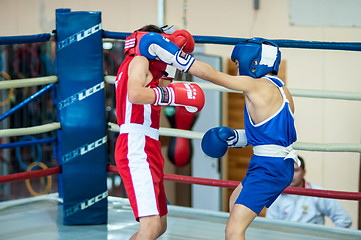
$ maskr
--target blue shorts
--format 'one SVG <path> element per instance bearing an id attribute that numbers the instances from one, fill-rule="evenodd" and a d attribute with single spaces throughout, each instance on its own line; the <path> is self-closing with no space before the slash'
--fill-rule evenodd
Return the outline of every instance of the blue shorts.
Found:
<path id="1" fill-rule="evenodd" d="M 283 190 L 289 186 L 292 181 L 294 173 L 294 160 L 275 157 L 264 157 L 253 155 L 250 161 L 246 175 L 242 182 L 243 187 L 236 201 L 236 204 L 241 204 L 249 208 L 258 215 L 262 211 L 263 207 L 269 207 L 283 191 Z"/>

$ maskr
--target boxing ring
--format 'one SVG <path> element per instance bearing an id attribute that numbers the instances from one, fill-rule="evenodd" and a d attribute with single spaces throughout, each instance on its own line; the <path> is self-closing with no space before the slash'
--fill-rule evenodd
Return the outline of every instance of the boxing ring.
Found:
<path id="1" fill-rule="evenodd" d="M 119 33 L 102 30 L 98 16 L 84 12 L 78 13 L 60 9 L 57 13 L 57 33 L 26 36 L 0 37 L 0 45 L 55 41 L 57 45 L 57 74 L 53 76 L 37 77 L 0 81 L 0 90 L 8 90 L 10 95 L 14 88 L 24 88 L 34 86 L 46 86 L 0 116 L 0 122 L 47 92 L 56 92 L 58 121 L 31 127 L 0 129 L 0 138 L 31 135 L 52 132 L 56 132 L 57 137 L 4 143 L 0 145 L 0 150 L 25 146 L 37 146 L 50 143 L 55 146 L 54 154 L 58 159 L 58 166 L 49 168 L 40 161 L 35 161 L 22 172 L 0 176 L 0 184 L 37 178 L 46 177 L 51 185 L 51 176 L 57 175 L 59 179 L 59 192 L 50 194 L 48 188 L 42 193 L 33 192 L 34 197 L 0 202 L 0 239 L 128 239 L 138 230 L 138 224 L 134 219 L 128 200 L 124 198 L 108 196 L 106 187 L 106 176 L 108 172 L 117 174 L 116 166 L 108 164 L 104 157 L 99 157 L 106 152 L 107 132 L 119 133 L 119 126 L 113 122 L 105 122 L 105 118 L 95 126 L 85 124 L 77 119 L 68 120 L 74 111 L 81 111 L 83 115 L 92 112 L 105 114 L 104 96 L 104 84 L 115 84 L 115 76 L 109 75 L 103 76 L 103 64 L 99 62 L 99 58 L 91 60 L 98 64 L 94 70 L 98 78 L 85 86 L 81 86 L 89 79 L 80 72 L 85 70 L 83 64 L 79 69 L 71 70 L 81 60 L 74 61 L 61 52 L 69 46 L 78 44 L 79 36 L 77 27 L 70 27 L 70 23 L 79 17 L 83 25 L 79 24 L 79 29 L 87 29 L 79 35 L 83 42 L 79 48 L 94 49 L 97 51 L 89 51 L 90 56 L 102 54 L 101 43 L 102 39 L 124 40 L 131 33 Z M 166 232 L 160 239 L 223 239 L 225 227 L 229 214 L 225 212 L 212 211 L 169 205 L 168 228 Z M 269 239 L 361 239 L 361 231 L 309 224 L 295 223 L 257 217 L 246 232 L 247 239 L 259 239 L 265 236 Z M 314 42 L 286 40 L 273 40 L 282 48 L 295 48 L 361 51 L 361 43 Z M 361 144 L 332 143 L 323 144 L 296 142 L 293 147 L 297 150 L 328 152 L 352 152 L 361 153 Z M 361 93 L 353 92 L 290 89 L 292 95 L 297 97 L 339 99 L 354 101 L 361 101 Z M 361 201 L 361 192 L 350 192 L 293 188 L 289 187 L 283 193 Z M 84 175 L 84 164 L 74 165 L 78 157 L 86 159 L 97 158 L 100 162 L 95 162 L 93 166 L 85 171 L 99 171 L 99 176 L 88 184 L 100 185 L 99 189 L 78 189 L 75 183 L 78 175 Z M 238 181 L 231 181 L 165 174 L 165 180 L 186 183 L 228 188 L 236 188 Z M 168 128 L 160 128 L 160 135 L 193 139 L 201 139 L 204 133 L 187 130 Z M 245 39 L 207 36 L 194 36 L 195 43 L 234 45 Z M 235 92 L 209 83 L 198 83 L 203 90 L 226 92 Z M 79 145 L 74 139 L 86 132 L 85 142 Z M 82 81 L 73 85 L 74 74 L 79 74 Z M 72 54 L 73 58 L 80 53 L 88 57 L 83 49 Z M 94 197 L 80 196 L 92 192 Z M 99 100 L 100 104 L 96 106 L 91 103 Z M 74 131 L 74 123 L 81 129 Z M 93 132 L 94 127 L 100 128 L 99 132 Z M 88 156 L 97 150 L 95 155 Z M 43 169 L 34 170 L 37 166 Z M 94 63 L 86 62 L 87 66 Z"/>

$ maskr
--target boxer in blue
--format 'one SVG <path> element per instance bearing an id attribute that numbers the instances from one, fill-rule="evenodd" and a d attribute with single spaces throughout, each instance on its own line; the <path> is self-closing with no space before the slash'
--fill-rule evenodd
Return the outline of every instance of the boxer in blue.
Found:
<path id="1" fill-rule="evenodd" d="M 254 38 L 237 44 L 232 53 L 231 57 L 239 69 L 239 76 L 232 76 L 218 71 L 206 63 L 194 60 L 192 56 L 183 53 L 178 47 L 153 33 L 140 42 L 140 53 L 150 59 L 157 58 L 181 70 L 203 79 L 236 91 L 243 91 L 245 98 L 245 115 L 244 119 L 245 129 L 232 129 L 228 127 L 216 127 L 207 131 L 202 140 L 202 149 L 209 156 L 218 158 L 224 155 L 229 147 L 242 147 L 252 144 L 254 153 L 250 161 L 248 170 L 245 178 L 234 191 L 230 198 L 230 216 L 227 223 L 225 234 L 225 239 L 245 239 L 245 232 L 249 225 L 261 211 L 264 206 L 269 207 L 282 192 L 292 181 L 294 170 L 294 162 L 299 162 L 292 145 L 297 139 L 294 123 L 294 104 L 291 94 L 282 81 L 277 75 L 281 58 L 281 54 L 277 45 L 271 41 L 260 38 Z"/>

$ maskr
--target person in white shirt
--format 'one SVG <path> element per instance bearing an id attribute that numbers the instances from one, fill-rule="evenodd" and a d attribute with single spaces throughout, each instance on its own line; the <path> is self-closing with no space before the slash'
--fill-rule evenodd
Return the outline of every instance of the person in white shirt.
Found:
<path id="1" fill-rule="evenodd" d="M 329 217 L 335 225 L 337 227 L 349 228 L 352 224 L 352 221 L 349 215 L 336 199 L 323 198 L 297 195 L 281 194 L 276 200 L 268 209 L 266 213 L 266 218 L 270 218 L 277 219 L 300 222 L 318 224 L 325 224 L 325 216 Z M 304 177 L 306 173 L 305 164 L 302 157 L 298 156 L 298 157 L 301 162 L 301 166 L 294 165 L 294 175 L 292 183 L 289 185 L 292 187 L 319 189 L 323 189 L 323 188 L 305 181 Z"/>

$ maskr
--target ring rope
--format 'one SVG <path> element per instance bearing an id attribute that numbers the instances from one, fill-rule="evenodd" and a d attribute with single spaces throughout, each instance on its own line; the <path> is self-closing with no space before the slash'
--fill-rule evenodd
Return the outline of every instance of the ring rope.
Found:
<path id="1" fill-rule="evenodd" d="M 4 101 L 0 101 L 0 106 L 4 106 L 10 102 L 12 95 L 13 97 L 14 90 L 15 89 L 11 88 L 10 87 L 9 92 L 5 100 Z M 1 71 L 1 76 L 5 79 L 7 80 L 11 80 L 11 78 L 9 74 L 3 71 Z"/>
<path id="2" fill-rule="evenodd" d="M 272 39 L 279 47 L 290 48 L 302 48 L 311 49 L 334 50 L 342 50 L 357 51 L 361 51 L 361 42 L 328 42 L 312 41 L 292 40 Z M 238 44 L 240 42 L 249 39 L 241 38 L 228 37 L 212 36 L 207 36 L 193 35 L 195 43 L 211 44 L 234 45 Z M 118 39 L 123 40 L 132 33 L 124 32 L 115 32 L 103 30 L 103 38 Z"/>
<path id="3" fill-rule="evenodd" d="M 361 201 L 361 192 L 354 192 L 332 191 L 328 190 L 308 189 L 303 188 L 287 187 L 283 193 L 291 194 L 296 195 L 303 195 L 319 197 L 340 199 Z M 164 179 L 170 181 L 203 185 L 221 187 L 231 188 L 235 188 L 241 183 L 237 181 L 226 180 L 212 179 L 195 177 L 180 175 L 168 174 L 164 174 Z M 108 165 L 108 171 L 113 173 L 118 174 L 117 167 L 113 165 Z"/>
<path id="4" fill-rule="evenodd" d="M 331 99 L 350 100 L 354 100 L 361 101 L 361 92 L 352 92 L 342 91 L 322 90 L 318 90 L 296 89 L 290 89 L 291 94 L 296 97 L 322 98 Z M 237 91 L 233 90 L 213 84 L 214 83 L 195 83 L 198 84 L 202 89 L 207 90 L 212 90 L 217 91 L 228 92 L 241 93 L 241 91 Z M 176 82 L 182 82 L 180 81 L 173 81 Z"/>
<path id="5" fill-rule="evenodd" d="M 47 184 L 43 192 L 39 193 L 34 191 L 32 187 L 31 188 L 30 180 L 28 179 L 25 180 L 25 183 L 28 190 L 32 196 L 38 196 L 47 194 L 50 192 L 52 184 L 52 178 L 49 174 L 47 177 Z M 27 172 L 31 172 L 33 167 L 38 166 L 39 166 L 44 170 L 48 169 L 48 168 L 44 163 L 40 162 L 34 162 L 30 164 L 27 170 Z"/>
<path id="6" fill-rule="evenodd" d="M 170 136 L 187 138 L 194 139 L 202 139 L 204 133 L 192 131 L 190 130 L 184 130 L 172 128 L 168 128 L 160 127 L 159 130 L 160 135 L 165 136 Z M 119 132 L 120 130 L 119 126 L 118 125 L 114 123 L 108 122 L 108 129 L 113 132 Z"/>
<path id="7" fill-rule="evenodd" d="M 361 101 L 361 92 L 334 91 L 328 90 L 316 90 L 296 89 L 290 89 L 291 94 L 296 97 L 320 98 L 325 99 L 323 98 L 331 99 L 348 100 L 352 100 Z M 198 85 L 204 90 L 227 92 L 242 93 L 241 91 L 237 91 L 233 90 L 211 83 L 206 83 L 192 82 Z M 108 75 L 104 77 L 105 82 L 111 84 L 115 84 L 115 80 L 116 78 L 117 77 Z M 183 81 L 173 81 L 176 82 L 185 82 Z"/>
<path id="8" fill-rule="evenodd" d="M 0 37 L 0 45 L 13 44 L 35 43 L 40 42 L 46 42 L 50 40 L 55 35 L 52 33 L 41 33 L 43 34 L 30 35 L 12 36 L 4 36 Z"/>
<path id="9" fill-rule="evenodd" d="M 11 148 L 15 148 L 25 146 L 40 144 L 43 144 L 52 143 L 56 141 L 56 138 L 54 137 L 50 138 L 46 138 L 32 141 L 21 141 L 9 143 L 4 144 L 0 144 L 0 150 L 3 149 Z"/>
<path id="10" fill-rule="evenodd" d="M 29 135 L 43 133 L 48 132 L 62 128 L 61 127 L 60 122 L 53 122 L 55 123 L 51 123 L 37 126 L 23 128 L 19 128 L 7 129 L 0 130 L 0 137 L 9 137 L 16 136 Z"/>
<path id="11" fill-rule="evenodd" d="M 22 79 L 7 81 L 0 81 L 0 89 L 18 88 L 34 86 L 42 85 L 46 84 L 55 83 L 58 81 L 58 77 L 56 76 L 46 76 L 48 77 L 44 77 L 32 78 Z"/>
<path id="12" fill-rule="evenodd" d="M 346 192 L 342 191 L 326 190 L 313 189 L 299 188 L 293 187 L 289 187 L 285 189 L 284 193 L 288 194 L 292 194 L 297 193 L 298 195 L 311 196 L 315 196 L 325 198 L 341 199 L 346 200 L 354 200 L 361 201 L 361 193 L 359 192 Z"/>
<path id="13" fill-rule="evenodd" d="M 321 90 L 316 90 L 296 89 L 290 89 L 291 94 L 296 97 L 302 97 L 315 98 L 328 99 L 349 100 L 361 101 L 361 92 L 351 92 L 341 91 Z"/>
<path id="14" fill-rule="evenodd" d="M 1 121 L 15 112 L 23 107 L 27 104 L 37 99 L 45 93 L 49 91 L 54 87 L 54 83 L 52 83 L 48 85 L 35 93 L 31 96 L 26 99 L 14 107 L 12 108 L 8 111 L 1 115 L 0 116 L 0 121 Z"/>
<path id="15" fill-rule="evenodd" d="M 295 97 L 303 97 L 316 98 L 329 99 L 350 100 L 354 100 L 361 101 L 361 92 L 351 92 L 343 91 L 321 90 L 317 90 L 297 89 L 290 89 L 291 94 Z M 227 92 L 242 93 L 241 91 L 237 91 L 233 90 L 213 84 L 214 83 L 195 83 L 198 85 L 204 90 L 209 90 Z M 181 81 L 173 81 L 176 82 L 183 82 Z"/>
<path id="16" fill-rule="evenodd" d="M 323 197 L 339 199 L 352 200 L 361 200 L 361 192 L 352 192 L 332 191 L 328 190 L 306 189 L 289 187 L 285 189 L 284 193 L 296 195 L 303 195 L 319 197 Z M 234 181 L 214 179 L 210 179 L 179 175 L 169 174 L 165 174 L 164 179 L 170 181 L 174 181 L 186 183 L 190 183 L 202 185 L 215 186 L 221 187 L 234 188 L 238 186 L 240 182 Z M 26 179 L 37 178 L 55 174 L 61 173 L 61 167 L 55 167 L 42 170 L 34 170 L 36 171 L 18 173 L 0 176 L 0 183 L 5 183 L 26 180 Z M 113 165 L 108 165 L 107 170 L 112 173 L 118 174 L 117 167 Z"/>
<path id="17" fill-rule="evenodd" d="M 104 78 L 105 83 L 114 84 L 115 84 L 115 82 L 116 76 L 110 75 L 105 75 Z"/>
<path id="18" fill-rule="evenodd" d="M 295 150 L 317 151 L 322 152 L 354 152 L 361 153 L 361 144 L 337 143 L 311 143 L 297 142 L 292 145 Z M 196 139 L 201 140 L 204 134 L 205 133 L 186 130 L 160 127 L 159 130 L 160 135 L 164 136 L 179 137 L 187 138 L 192 139 Z M 114 123 L 108 122 L 108 129 L 113 132 L 119 132 L 119 126 Z"/>
<path id="19" fill-rule="evenodd" d="M 294 149 L 297 150 L 315 151 L 328 152 L 352 152 L 361 153 L 361 144 L 343 143 L 311 143 L 297 142 L 293 144 Z"/>
<path id="20" fill-rule="evenodd" d="M 171 128 L 160 127 L 159 130 L 160 135 L 164 136 L 188 138 L 197 139 L 202 139 L 205 133 L 192 131 L 190 130 L 186 130 Z"/>
<path id="21" fill-rule="evenodd" d="M 353 192 L 333 191 L 327 190 L 311 189 L 288 187 L 282 193 L 290 194 L 310 196 L 339 199 L 354 200 L 361 201 L 361 192 Z M 232 188 L 236 188 L 241 182 L 234 181 L 211 179 L 195 177 L 178 175 L 170 174 L 165 174 L 164 177 L 165 180 L 180 182 L 185 183 L 183 182 L 202 185 L 213 186 Z"/>
<path id="22" fill-rule="evenodd" d="M 275 42 L 279 47 L 290 48 L 303 48 L 308 49 L 331 50 L 340 50 L 357 51 L 361 51 L 361 42 L 331 42 L 309 41 L 295 40 L 291 40 L 269 39 Z M 228 37 L 210 36 L 201 36 L 193 35 L 195 43 L 212 44 L 235 45 L 242 41 L 249 40 L 245 38 L 232 38 Z"/>
<path id="23" fill-rule="evenodd" d="M 0 176 L 0 184 L 2 183 L 6 183 L 11 182 L 20 181 L 33 178 L 45 177 L 45 176 L 57 174 L 62 172 L 62 171 L 61 167 L 55 167 L 53 168 L 48 168 L 44 170 L 36 170 L 29 172 L 23 172 L 19 173 L 11 174 Z"/>

